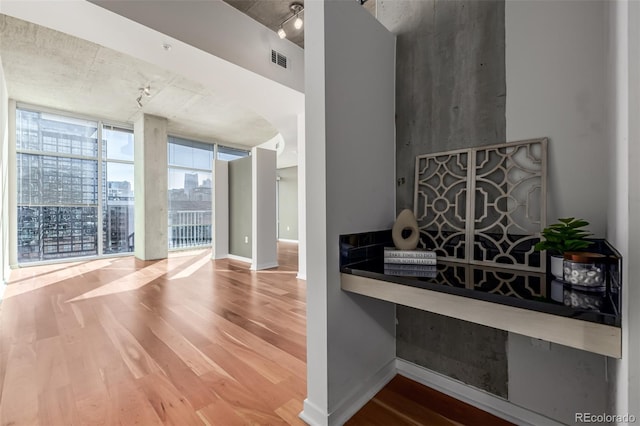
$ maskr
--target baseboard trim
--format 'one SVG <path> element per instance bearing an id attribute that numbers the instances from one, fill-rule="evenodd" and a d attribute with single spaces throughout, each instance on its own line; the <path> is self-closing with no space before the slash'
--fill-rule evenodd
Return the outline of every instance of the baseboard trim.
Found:
<path id="1" fill-rule="evenodd" d="M 447 395 L 511 422 L 523 426 L 561 426 L 562 424 L 542 415 L 513 404 L 508 401 L 433 371 L 401 359 L 396 358 L 396 369 L 399 374 Z"/>
<path id="2" fill-rule="evenodd" d="M 324 412 L 318 407 L 307 399 L 305 399 L 303 405 L 303 411 L 299 414 L 299 418 L 309 425 L 314 426 L 328 426 L 328 415 Z"/>
<path id="3" fill-rule="evenodd" d="M 231 254 L 229 254 L 225 257 L 232 260 L 234 260 L 239 261 L 247 263 L 252 263 L 252 260 L 253 259 L 244 257 Z"/>
<path id="4" fill-rule="evenodd" d="M 397 373 L 395 358 L 385 365 L 365 382 L 353 390 L 352 394 L 341 401 L 329 415 L 328 426 L 338 425 L 342 425 L 354 415 L 382 389 Z"/>
<path id="5" fill-rule="evenodd" d="M 276 260 L 276 262 L 270 262 L 262 264 L 257 264 L 259 265 L 252 264 L 250 268 L 252 270 L 260 270 L 274 268 L 278 267 L 279 265 Z"/>
<path id="6" fill-rule="evenodd" d="M 348 420 L 367 403 L 396 375 L 396 361 L 394 358 L 365 382 L 362 383 L 353 390 L 351 395 L 342 400 L 331 413 L 325 412 L 307 399 L 304 400 L 303 410 L 298 416 L 310 426 L 339 426 L 344 424 Z"/>
<path id="7" fill-rule="evenodd" d="M 307 277 L 306 278 L 306 274 L 302 274 L 298 273 L 296 277 L 297 279 L 304 280 L 306 281 Z"/>
<path id="8" fill-rule="evenodd" d="M 287 239 L 283 239 L 279 238 L 278 241 L 281 242 L 294 243 L 298 244 L 299 242 L 299 240 Z"/>

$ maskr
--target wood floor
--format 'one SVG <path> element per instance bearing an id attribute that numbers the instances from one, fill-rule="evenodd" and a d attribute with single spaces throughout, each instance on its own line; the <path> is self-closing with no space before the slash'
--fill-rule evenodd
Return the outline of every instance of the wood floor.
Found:
<path id="1" fill-rule="evenodd" d="M 481 426 L 507 426 L 513 424 L 495 416 L 401 376 L 397 375 L 370 401 L 344 425 L 349 426 L 417 426 L 421 425 L 438 426 L 471 425 Z"/>
<path id="2" fill-rule="evenodd" d="M 231 260 L 210 261 L 210 250 L 172 253 L 167 260 L 145 262 L 126 257 L 25 268 L 14 271 L 0 308 L 0 425 L 201 425 L 304 425 L 298 417 L 306 394 L 305 282 L 296 279 L 297 249 L 295 244 L 279 243 L 279 269 L 251 272 L 245 263 Z M 460 417 L 454 407 L 397 377 L 350 421 L 350 425 L 504 424 L 495 418 L 477 417 L 485 414 L 470 407 L 471 417 Z M 443 407 L 445 412 L 434 417 L 432 404 Z"/>
<path id="3" fill-rule="evenodd" d="M 176 253 L 162 261 L 144 262 L 128 257 L 66 265 L 26 268 L 14 272 L 1 306 L 0 374 L 3 384 L 0 397 L 0 420 L 3 425 L 133 424 L 216 425 L 303 425 L 298 417 L 306 391 L 305 283 L 296 279 L 297 255 L 294 245 L 282 245 L 280 252 L 281 268 L 252 273 L 244 263 L 228 260 L 210 261 L 210 251 Z"/>

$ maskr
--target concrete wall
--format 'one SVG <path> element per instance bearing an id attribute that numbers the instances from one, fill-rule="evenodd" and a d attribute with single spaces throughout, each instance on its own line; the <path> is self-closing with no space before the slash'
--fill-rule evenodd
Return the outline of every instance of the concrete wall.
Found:
<path id="1" fill-rule="evenodd" d="M 415 156 L 421 154 L 505 142 L 505 70 L 504 1 L 471 2 L 465 1 L 416 1 L 378 0 L 378 19 L 397 35 L 396 94 L 397 117 L 396 122 L 396 176 L 399 180 L 397 188 L 397 210 L 413 207 Z M 507 395 L 506 333 L 398 305 L 397 356 L 501 396 Z"/>
<path id="2" fill-rule="evenodd" d="M 10 217 L 8 213 L 9 207 L 8 175 L 9 160 L 9 136 L 8 138 L 9 103 L 8 94 L 2 64 L 2 58 L 0 58 L 0 280 L 6 282 L 9 278 L 10 273 L 9 262 L 9 227 Z M 0 283 L 0 299 L 3 291 L 3 287 Z"/>
<path id="3" fill-rule="evenodd" d="M 404 180 L 397 187 L 397 210 L 413 207 L 414 164 L 416 155 L 474 146 L 505 142 L 504 1 L 378 0 L 377 17 L 389 30 L 397 35 L 396 98 L 397 178 Z"/>
<path id="4" fill-rule="evenodd" d="M 298 167 L 288 167 L 290 168 L 278 169 L 277 174 L 280 179 L 278 181 L 278 239 L 298 240 Z"/>
<path id="5" fill-rule="evenodd" d="M 412 363 L 424 366 L 475 387 L 505 398 L 508 393 L 507 347 L 505 343 L 507 339 L 507 332 L 476 324 L 457 320 L 408 307 L 397 306 L 396 348 L 397 356 Z"/>
<path id="6" fill-rule="evenodd" d="M 246 157 L 229 162 L 229 252 L 230 254 L 250 259 L 252 258 L 252 246 L 253 242 L 252 231 L 252 157 Z"/>
<path id="7" fill-rule="evenodd" d="M 390 228 L 394 218 L 394 153 L 394 38 L 357 2 L 333 0 L 306 2 L 305 16 L 306 110 L 306 171 L 307 261 L 307 395 L 302 416 L 309 424 L 320 425 L 341 424 L 372 396 L 395 372 L 394 305 L 343 292 L 340 287 L 338 238 L 340 234 Z"/>
<path id="8" fill-rule="evenodd" d="M 135 195 L 135 257 L 144 260 L 151 260 L 167 258 L 168 253 L 168 194 L 167 187 L 168 177 L 167 158 L 168 154 L 167 143 L 167 118 L 144 114 L 134 122 L 134 154 L 135 162 L 134 173 Z"/>
<path id="9" fill-rule="evenodd" d="M 640 312 L 635 307 L 640 301 L 640 287 L 637 282 L 640 271 L 640 226 L 636 218 L 640 215 L 640 171 L 637 166 L 640 159 L 640 124 L 636 118 L 640 115 L 640 105 L 638 99 L 640 95 L 640 4 L 636 2 L 609 2 L 609 57 L 607 61 L 609 73 L 609 111 L 610 122 L 608 138 L 611 154 L 609 160 L 609 207 L 607 237 L 620 251 L 623 256 L 623 306 L 622 311 L 623 351 L 622 360 L 610 360 L 611 370 L 616 379 L 611 382 L 611 407 L 609 411 L 615 413 L 630 413 L 640 417 Z"/>
<path id="10" fill-rule="evenodd" d="M 278 266 L 277 251 L 276 182 L 276 151 L 272 150 L 254 147 L 251 154 L 252 164 L 252 234 L 253 238 L 252 245 L 252 262 L 251 269 L 256 270 L 266 269 Z"/>

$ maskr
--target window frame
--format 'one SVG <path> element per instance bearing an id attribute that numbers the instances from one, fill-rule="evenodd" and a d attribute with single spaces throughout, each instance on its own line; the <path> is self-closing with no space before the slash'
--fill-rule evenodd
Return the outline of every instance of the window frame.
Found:
<path id="1" fill-rule="evenodd" d="M 135 165 L 135 161 L 121 160 L 108 160 L 106 155 L 103 155 L 103 127 L 107 126 L 118 130 L 133 131 L 133 125 L 83 114 L 66 111 L 20 102 L 15 102 L 14 107 L 9 109 L 15 112 L 12 118 L 10 115 L 10 133 L 13 137 L 10 141 L 9 161 L 13 161 L 13 165 L 8 169 L 12 177 L 10 181 L 12 196 L 10 202 L 9 210 L 13 216 L 11 223 L 15 231 L 10 234 L 11 251 L 16 258 L 12 259 L 11 266 L 21 268 L 42 265 L 73 262 L 133 255 L 133 252 L 111 253 L 104 254 L 103 210 L 104 206 L 102 190 L 104 182 L 103 177 L 103 163 L 112 162 Z M 19 260 L 18 245 L 18 208 L 25 205 L 18 202 L 18 154 L 32 155 L 95 161 L 97 162 L 97 204 L 60 204 L 53 207 L 91 207 L 97 209 L 96 220 L 96 255 L 76 256 L 23 262 Z M 18 133 L 17 122 L 18 110 L 41 114 L 48 114 L 73 120 L 82 120 L 96 124 L 97 151 L 95 157 L 74 154 L 18 148 Z M 41 208 L 53 205 L 37 204 Z"/>

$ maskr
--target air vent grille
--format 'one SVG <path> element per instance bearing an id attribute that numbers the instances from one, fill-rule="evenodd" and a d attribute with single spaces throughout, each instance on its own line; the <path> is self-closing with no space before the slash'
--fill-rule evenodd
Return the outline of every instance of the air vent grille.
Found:
<path id="1" fill-rule="evenodd" d="M 288 66 L 288 62 L 287 57 L 280 53 L 272 49 L 271 52 L 271 62 L 282 67 L 286 69 Z"/>

